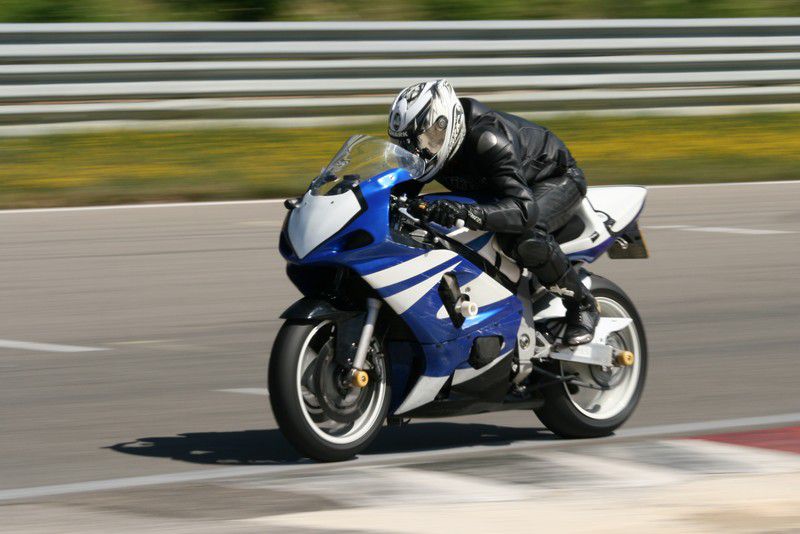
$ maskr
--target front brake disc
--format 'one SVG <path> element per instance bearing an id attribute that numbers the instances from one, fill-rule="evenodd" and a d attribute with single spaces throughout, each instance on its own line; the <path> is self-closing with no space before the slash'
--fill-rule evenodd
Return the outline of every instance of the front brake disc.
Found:
<path id="1" fill-rule="evenodd" d="M 335 360 L 333 351 L 326 343 L 317 359 L 314 374 L 314 383 L 318 401 L 322 410 L 331 420 L 341 423 L 350 423 L 355 421 L 364 414 L 368 407 L 375 384 L 371 380 L 365 388 L 351 387 L 347 378 L 350 370 L 339 365 Z"/>

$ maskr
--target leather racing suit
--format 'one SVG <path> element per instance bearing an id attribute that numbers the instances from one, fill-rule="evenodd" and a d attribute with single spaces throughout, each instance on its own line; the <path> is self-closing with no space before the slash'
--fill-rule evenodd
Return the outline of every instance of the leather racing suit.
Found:
<path id="1" fill-rule="evenodd" d="M 454 192 L 485 194 L 497 200 L 478 204 L 484 214 L 483 229 L 501 234 L 500 239 L 505 251 L 534 273 L 542 284 L 549 286 L 556 284 L 569 268 L 569 263 L 552 234 L 567 222 L 578 208 L 586 191 L 586 181 L 580 168 L 563 142 L 546 128 L 513 115 L 491 109 L 474 99 L 460 98 L 464 108 L 467 134 L 460 148 L 436 176 L 436 180 Z"/>

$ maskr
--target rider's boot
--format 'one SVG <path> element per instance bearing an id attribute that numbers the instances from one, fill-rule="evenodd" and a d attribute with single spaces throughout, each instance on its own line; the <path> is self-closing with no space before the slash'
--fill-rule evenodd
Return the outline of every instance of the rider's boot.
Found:
<path id="1" fill-rule="evenodd" d="M 564 344 L 572 346 L 588 343 L 592 340 L 600 317 L 596 301 L 589 290 L 581 283 L 578 273 L 575 269 L 569 268 L 550 290 L 561 295 L 564 305 L 567 310 L 566 317 L 566 328 L 562 338 Z"/>
<path id="2" fill-rule="evenodd" d="M 551 234 L 540 228 L 534 228 L 530 233 L 524 234 L 517 245 L 516 252 L 520 262 L 534 274 L 539 282 L 553 293 L 561 296 L 567 311 L 566 317 L 567 327 L 562 339 L 566 345 L 577 345 L 587 343 L 593 339 L 595 328 L 599 320 L 597 305 L 589 290 L 581 283 L 578 273 Z"/>

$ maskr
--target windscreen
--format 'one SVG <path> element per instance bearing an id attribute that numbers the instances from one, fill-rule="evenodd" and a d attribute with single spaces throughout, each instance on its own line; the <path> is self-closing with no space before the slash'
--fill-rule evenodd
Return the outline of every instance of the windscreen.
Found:
<path id="1" fill-rule="evenodd" d="M 310 187 L 311 193 L 316 196 L 335 195 L 340 194 L 354 187 L 360 183 L 386 171 L 396 169 L 405 169 L 415 178 L 421 176 L 424 171 L 424 163 L 422 159 L 399 146 L 382 139 L 364 135 L 357 135 L 348 139 L 331 161 L 313 181 Z"/>

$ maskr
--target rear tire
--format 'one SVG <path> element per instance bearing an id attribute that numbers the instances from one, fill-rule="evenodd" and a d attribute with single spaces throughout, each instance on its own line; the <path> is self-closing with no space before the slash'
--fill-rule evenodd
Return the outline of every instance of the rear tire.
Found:
<path id="1" fill-rule="evenodd" d="M 641 396 L 645 382 L 647 367 L 647 347 L 643 325 L 637 310 L 624 292 L 615 283 L 593 274 L 591 292 L 599 302 L 601 316 L 626 316 L 633 320 L 630 326 L 620 331 L 614 340 L 620 347 L 634 352 L 635 361 L 632 367 L 615 368 L 614 373 L 630 373 L 630 375 L 605 375 L 598 378 L 617 384 L 608 396 L 604 407 L 602 394 L 593 394 L 593 390 L 565 384 L 554 384 L 541 390 L 546 400 L 541 408 L 534 410 L 541 422 L 552 432 L 562 438 L 587 438 L 607 436 L 622 425 L 632 414 Z M 568 362 L 554 362 L 551 371 L 559 373 L 580 372 L 582 380 L 600 383 L 593 379 L 592 366 L 598 372 L 600 367 Z"/>
<path id="2" fill-rule="evenodd" d="M 332 321 L 303 322 L 287 320 L 281 328 L 274 343 L 268 368 L 268 381 L 269 397 L 273 413 L 284 436 L 301 454 L 316 460 L 326 462 L 347 460 L 361 452 L 375 439 L 387 415 L 391 393 L 387 362 L 383 361 L 383 355 L 371 352 L 367 362 L 371 365 L 370 384 L 361 390 L 352 389 L 351 394 L 358 397 L 341 411 L 341 418 L 353 418 L 343 410 L 358 404 L 357 413 L 363 413 L 351 422 L 343 423 L 331 419 L 323 406 L 327 406 L 318 391 L 322 380 L 331 379 L 325 384 L 333 384 L 328 388 L 336 388 L 338 376 L 343 370 L 330 359 L 333 342 Z M 348 401 L 343 397 L 335 397 L 336 390 L 332 389 L 333 393 L 324 393 L 325 398 L 332 397 L 334 401 Z M 370 394 L 368 400 L 361 397 Z"/>

